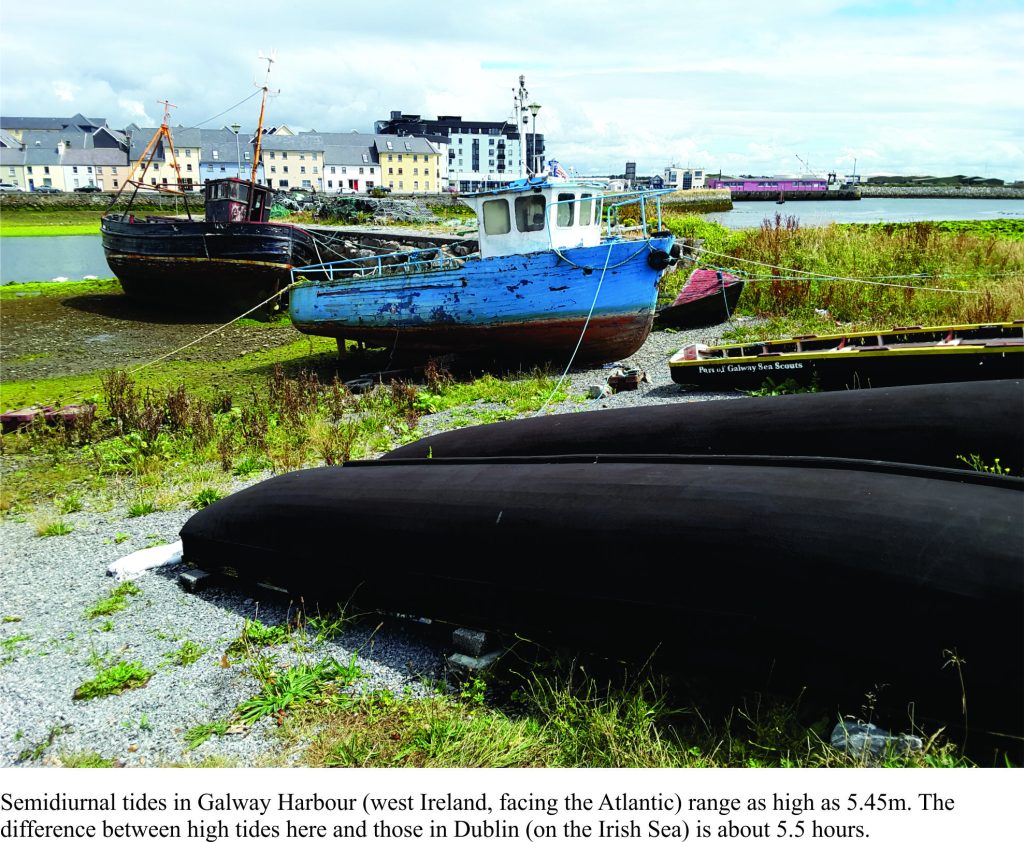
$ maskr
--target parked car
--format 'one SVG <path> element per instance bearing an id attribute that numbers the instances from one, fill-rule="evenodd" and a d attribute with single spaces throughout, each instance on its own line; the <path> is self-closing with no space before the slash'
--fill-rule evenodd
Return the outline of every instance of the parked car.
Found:
<path id="1" fill-rule="evenodd" d="M 21 192 L 21 188 L 16 185 L 4 182 L 0 182 L 0 192 Z"/>
<path id="2" fill-rule="evenodd" d="M 101 188 L 95 185 L 90 184 L 90 185 L 81 186 L 74 189 L 74 192 L 92 193 L 97 192 L 101 192 Z"/>
<path id="3" fill-rule="evenodd" d="M 63 192 L 59 189 L 51 186 L 42 185 L 44 186 L 38 186 L 33 188 L 33 192 L 38 193 L 58 193 Z"/>

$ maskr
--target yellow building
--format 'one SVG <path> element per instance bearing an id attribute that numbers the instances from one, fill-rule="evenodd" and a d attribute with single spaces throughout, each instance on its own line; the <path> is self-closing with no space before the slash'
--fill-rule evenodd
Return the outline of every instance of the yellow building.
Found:
<path id="1" fill-rule="evenodd" d="M 381 185 L 390 188 L 394 193 L 413 194 L 438 194 L 443 190 L 439 174 L 441 169 L 439 152 L 427 139 L 411 136 L 375 135 L 375 144 L 381 172 Z"/>

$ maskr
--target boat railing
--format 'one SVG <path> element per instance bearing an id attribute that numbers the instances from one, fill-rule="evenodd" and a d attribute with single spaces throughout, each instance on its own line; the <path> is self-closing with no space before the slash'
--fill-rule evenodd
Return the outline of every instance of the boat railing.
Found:
<path id="1" fill-rule="evenodd" d="M 675 191 L 669 189 L 632 191 L 605 197 L 604 210 L 604 228 L 606 236 L 616 238 L 635 232 L 639 232 L 646 237 L 653 222 L 657 231 L 663 230 L 661 197 Z M 636 215 L 628 215 L 622 210 L 636 204 Z M 654 205 L 653 209 L 648 207 L 651 201 Z M 617 201 L 610 202 L 609 198 Z"/>
<path id="2" fill-rule="evenodd" d="M 361 279 L 444 271 L 458 268 L 463 265 L 464 259 L 447 254 L 441 246 L 431 248 L 392 252 L 296 267 L 291 270 L 291 282 L 315 281 L 327 283 L 357 278 Z"/>

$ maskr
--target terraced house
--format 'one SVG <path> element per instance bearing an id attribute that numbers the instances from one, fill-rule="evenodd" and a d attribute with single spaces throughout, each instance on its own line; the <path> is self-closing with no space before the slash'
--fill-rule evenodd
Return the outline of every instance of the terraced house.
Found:
<path id="1" fill-rule="evenodd" d="M 128 141 L 125 133 L 108 128 L 103 119 L 76 115 L 71 118 L 0 118 L 4 127 L 0 134 L 0 164 L 4 169 L 2 175 L 25 190 L 33 191 L 41 187 L 69 190 L 87 187 L 96 187 L 102 190 L 114 190 L 123 184 L 128 172 Z"/>
<path id="2" fill-rule="evenodd" d="M 261 141 L 261 160 L 267 185 L 278 190 L 287 190 L 293 188 L 302 188 L 319 191 L 323 190 L 324 139 L 320 133 L 312 132 L 293 133 L 285 127 L 265 134 Z"/>
<path id="3" fill-rule="evenodd" d="M 373 135 L 355 132 L 348 133 L 324 133 L 324 191 L 328 193 L 365 193 L 381 185 L 379 163 L 376 152 Z"/>
<path id="4" fill-rule="evenodd" d="M 440 193 L 444 188 L 441 181 L 439 150 L 424 138 L 409 136 L 375 135 L 375 148 L 380 163 L 383 185 L 398 193 L 423 194 Z"/>

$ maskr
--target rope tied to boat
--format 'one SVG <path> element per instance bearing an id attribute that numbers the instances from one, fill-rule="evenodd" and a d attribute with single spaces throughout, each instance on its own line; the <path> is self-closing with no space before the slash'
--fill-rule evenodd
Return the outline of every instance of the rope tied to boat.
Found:
<path id="1" fill-rule="evenodd" d="M 250 314 L 264 307 L 274 300 L 287 292 L 297 285 L 297 282 L 292 282 L 258 304 L 223 324 L 178 348 L 135 368 L 128 370 L 127 374 L 134 374 L 173 356 L 188 348 L 193 346 L 216 334 Z"/>
<path id="2" fill-rule="evenodd" d="M 745 279 L 749 282 L 771 282 L 779 280 L 808 280 L 843 281 L 891 288 L 924 291 L 981 295 L 984 291 L 978 290 L 962 290 L 943 287 L 934 287 L 892 283 L 881 280 L 843 276 L 828 275 L 821 273 L 776 265 L 711 251 L 701 247 L 699 252 L 712 256 L 786 272 L 802 277 L 785 278 L 773 277 L 766 278 L 756 277 L 749 277 Z M 875 276 L 880 278 L 929 277 L 925 275 L 907 275 L 905 276 Z"/>
<path id="3" fill-rule="evenodd" d="M 605 265 L 599 278 L 595 294 L 578 340 L 565 369 L 549 396 L 535 414 L 535 418 L 543 413 L 566 378 L 580 348 L 594 311 L 609 264 L 615 243 L 609 243 L 608 253 L 606 257 Z"/>

